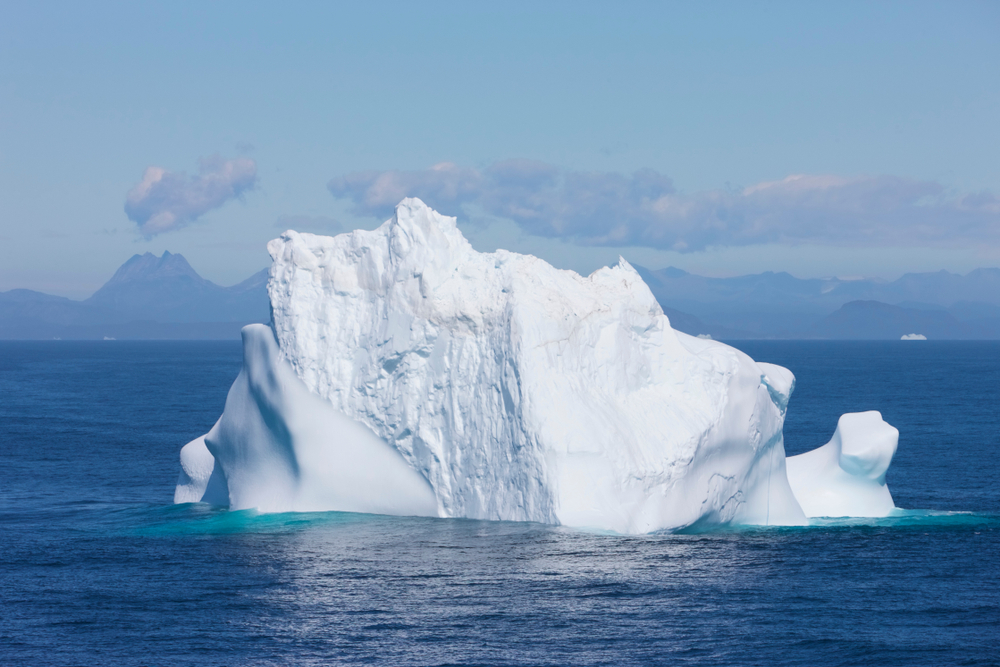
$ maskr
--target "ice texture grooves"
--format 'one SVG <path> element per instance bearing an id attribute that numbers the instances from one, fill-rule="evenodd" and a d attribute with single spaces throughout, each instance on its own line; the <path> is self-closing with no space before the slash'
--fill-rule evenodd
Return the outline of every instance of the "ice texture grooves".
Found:
<path id="1" fill-rule="evenodd" d="M 477 253 L 458 230 L 455 219 L 438 214 L 414 198 L 399 204 L 394 217 L 377 229 L 326 237 L 289 231 L 267 245 L 273 260 L 269 285 L 274 330 L 282 355 L 310 392 L 328 401 L 334 410 L 370 428 L 431 485 L 440 516 L 535 521 L 634 533 L 723 523 L 800 524 L 806 520 L 788 485 L 782 436 L 784 414 L 794 377 L 780 366 L 760 365 L 734 348 L 674 331 L 647 286 L 625 261 L 585 277 L 555 268 L 537 258 L 504 251 Z"/>

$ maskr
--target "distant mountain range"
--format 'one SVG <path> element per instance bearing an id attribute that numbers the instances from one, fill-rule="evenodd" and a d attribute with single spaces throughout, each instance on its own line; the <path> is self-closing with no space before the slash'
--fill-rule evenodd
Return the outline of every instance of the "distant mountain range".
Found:
<path id="1" fill-rule="evenodd" d="M 122 265 L 110 280 L 88 299 L 80 302 L 21 288 L 0 293 L 0 339 L 154 339 L 230 339 L 239 337 L 241 328 L 249 323 L 270 321 L 270 309 L 266 290 L 267 270 L 262 270 L 234 287 L 222 287 L 201 277 L 182 255 L 165 252 L 161 258 L 151 254 L 135 255 Z"/>
<path id="2" fill-rule="evenodd" d="M 1000 268 L 981 268 L 964 275 L 946 272 L 907 274 L 895 281 L 822 279 L 798 279 L 786 273 L 766 273 L 729 278 L 710 278 L 696 275 L 674 268 L 652 270 L 635 266 L 673 323 L 675 313 L 680 317 L 674 327 L 689 333 L 709 334 L 716 338 L 815 338 L 898 339 L 903 335 L 913 333 L 924 334 L 929 338 L 966 339 L 1000 339 Z"/>
<path id="3" fill-rule="evenodd" d="M 798 279 L 786 273 L 767 273 L 729 278 L 707 278 L 673 268 L 651 270 L 636 266 L 676 329 L 694 335 L 710 335 L 715 339 L 774 338 L 860 339 L 897 339 L 906 334 L 921 334 L 930 339 L 1000 339 L 1000 269 L 977 269 L 963 276 L 947 272 L 908 274 L 895 281 Z M 270 308 L 266 290 L 267 269 L 236 285 L 224 288 L 201 277 L 182 255 L 165 252 L 160 258 L 150 253 L 133 256 L 89 299 L 78 301 L 23 289 L 0 292 L 0 339 L 237 339 L 244 324 L 270 321 Z"/>
<path id="4" fill-rule="evenodd" d="M 930 339 L 983 339 L 1000 338 L 1000 313 L 993 318 L 960 319 L 953 313 L 961 309 L 910 308 L 873 301 L 859 301 L 849 302 L 808 329 L 805 337 L 837 339 L 899 339 L 906 334 L 921 334 Z M 993 307 L 999 312 L 1000 307 Z"/>

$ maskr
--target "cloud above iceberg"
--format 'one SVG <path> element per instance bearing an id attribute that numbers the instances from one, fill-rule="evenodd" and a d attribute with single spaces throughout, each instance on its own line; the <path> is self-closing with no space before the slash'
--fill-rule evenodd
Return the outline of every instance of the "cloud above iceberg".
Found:
<path id="1" fill-rule="evenodd" d="M 335 197 L 351 200 L 357 214 L 386 216 L 404 196 L 417 196 L 436 209 L 453 214 L 467 204 L 489 215 L 512 219 L 528 234 L 566 239 L 585 245 L 641 246 L 680 251 L 696 251 L 718 246 L 741 246 L 765 243 L 880 247 L 958 245 L 1000 241 L 1000 199 L 990 193 L 954 194 L 937 182 L 893 176 L 865 176 L 849 178 L 827 175 L 795 175 L 738 189 L 718 189 L 687 194 L 678 192 L 670 178 L 648 168 L 631 173 L 574 171 L 531 160 L 505 160 L 481 170 L 445 162 L 421 171 L 359 171 L 330 180 L 328 188 Z"/>
<path id="2" fill-rule="evenodd" d="M 141 181 L 127 192 L 124 210 L 129 219 L 138 224 L 141 233 L 148 238 L 164 232 L 179 229 L 191 223 L 212 209 L 220 207 L 228 201 L 239 197 L 256 186 L 257 178 L 257 168 L 254 160 L 246 157 L 225 160 L 217 155 L 199 160 L 199 174 L 191 176 L 183 172 L 172 172 L 156 166 L 147 167 Z"/>

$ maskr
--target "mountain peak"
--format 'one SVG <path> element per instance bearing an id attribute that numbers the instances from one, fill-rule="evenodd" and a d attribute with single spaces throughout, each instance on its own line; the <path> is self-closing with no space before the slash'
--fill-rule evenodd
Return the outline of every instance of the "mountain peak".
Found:
<path id="1" fill-rule="evenodd" d="M 165 252 L 160 257 L 148 252 L 141 255 L 135 254 L 119 268 L 112 278 L 84 303 L 89 305 L 102 307 L 136 320 L 165 322 L 256 321 L 266 321 L 270 315 L 266 289 L 267 273 L 258 273 L 234 288 L 222 287 L 200 276 L 182 255 Z"/>
<path id="2" fill-rule="evenodd" d="M 114 284 L 184 276 L 200 281 L 204 280 L 190 265 L 182 255 L 165 251 L 160 258 L 150 252 L 134 255 L 121 266 L 107 284 Z"/>

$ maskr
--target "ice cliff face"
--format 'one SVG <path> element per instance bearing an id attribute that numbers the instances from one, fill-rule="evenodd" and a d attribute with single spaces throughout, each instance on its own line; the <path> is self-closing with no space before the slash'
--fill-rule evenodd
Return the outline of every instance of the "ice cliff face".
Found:
<path id="1" fill-rule="evenodd" d="M 229 394 L 224 415 L 210 433 L 184 447 L 177 502 L 227 496 L 230 507 L 272 510 L 325 509 L 545 522 L 633 533 L 714 524 L 803 524 L 806 520 L 787 477 L 781 426 L 795 379 L 786 368 L 756 362 L 729 346 L 675 332 L 646 285 L 626 261 L 586 276 L 556 269 L 537 258 L 503 251 L 476 253 L 457 228 L 455 219 L 439 215 L 414 198 L 399 204 L 395 217 L 374 231 L 356 231 L 331 238 L 289 231 L 267 245 L 273 260 L 269 285 L 273 331 L 257 324 L 244 330 L 244 368 Z"/>
<path id="2" fill-rule="evenodd" d="M 782 383 L 768 384 L 768 372 L 732 347 L 675 333 L 646 285 L 626 262 L 585 277 L 557 269 L 536 258 L 503 251 L 476 253 L 450 218 L 438 214 L 416 199 L 401 202 L 393 219 L 374 231 L 357 231 L 332 238 L 289 232 L 267 246 L 274 261 L 269 286 L 274 328 L 283 355 L 309 390 L 349 417 L 369 427 L 431 483 L 441 516 L 543 521 L 638 533 L 704 522 L 798 523 L 803 520 L 784 473 Z"/>

